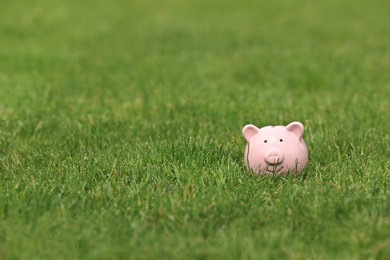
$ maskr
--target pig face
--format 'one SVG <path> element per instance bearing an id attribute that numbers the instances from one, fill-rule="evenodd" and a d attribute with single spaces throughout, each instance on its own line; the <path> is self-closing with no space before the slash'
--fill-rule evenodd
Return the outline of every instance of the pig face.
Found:
<path id="1" fill-rule="evenodd" d="M 285 126 L 267 126 L 259 129 L 255 126 L 250 124 L 245 126 L 242 131 L 242 133 L 247 142 L 244 157 L 244 161 L 247 168 L 250 169 L 256 173 L 262 174 L 277 175 L 285 173 L 291 173 L 296 174 L 302 171 L 308 161 L 308 150 L 302 137 L 304 132 L 304 126 L 299 122 L 293 122 Z"/>

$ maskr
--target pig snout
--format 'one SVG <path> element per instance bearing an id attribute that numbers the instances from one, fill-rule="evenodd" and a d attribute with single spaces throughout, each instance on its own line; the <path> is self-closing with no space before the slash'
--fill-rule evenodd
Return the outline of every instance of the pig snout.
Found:
<path id="1" fill-rule="evenodd" d="M 284 158 L 284 156 L 279 150 L 275 149 L 271 149 L 265 153 L 265 161 L 270 164 L 279 164 L 283 162 Z"/>

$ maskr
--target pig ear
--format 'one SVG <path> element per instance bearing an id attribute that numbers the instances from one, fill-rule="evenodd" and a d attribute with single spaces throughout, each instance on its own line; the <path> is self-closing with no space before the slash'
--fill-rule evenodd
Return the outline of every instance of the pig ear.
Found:
<path id="1" fill-rule="evenodd" d="M 242 130 L 242 133 L 247 142 L 249 143 L 250 139 L 259 132 L 259 129 L 255 126 L 251 124 L 246 125 Z"/>
<path id="2" fill-rule="evenodd" d="M 291 132 L 293 133 L 300 138 L 303 136 L 304 131 L 304 127 L 302 123 L 298 122 L 292 122 L 286 126 L 286 130 Z"/>

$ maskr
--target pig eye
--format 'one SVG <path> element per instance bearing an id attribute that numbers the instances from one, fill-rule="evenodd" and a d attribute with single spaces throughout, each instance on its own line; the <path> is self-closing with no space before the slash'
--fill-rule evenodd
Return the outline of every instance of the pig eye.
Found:
<path id="1" fill-rule="evenodd" d="M 283 142 L 283 139 L 280 139 L 280 142 Z"/>
<path id="2" fill-rule="evenodd" d="M 267 140 L 264 140 L 264 143 L 267 143 Z"/>

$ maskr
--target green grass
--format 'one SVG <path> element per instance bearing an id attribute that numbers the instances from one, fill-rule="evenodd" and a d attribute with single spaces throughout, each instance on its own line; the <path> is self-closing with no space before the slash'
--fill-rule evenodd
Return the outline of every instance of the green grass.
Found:
<path id="1" fill-rule="evenodd" d="M 390 259 L 390 140 L 389 136 L 390 86 L 390 29 L 389 2 L 384 0 L 362 1 L 308 1 L 304 0 L 250 1 L 183 1 L 175 0 L 153 1 L 79 1 L 38 0 L 34 1 L 3 1 L 0 10 L 0 259 L 187 259 Z M 244 141 L 240 131 L 245 124 L 266 125 L 287 124 L 292 121 L 301 121 L 306 129 L 304 137 L 309 150 L 309 165 L 299 177 L 259 177 L 247 172 L 243 164 Z"/>

